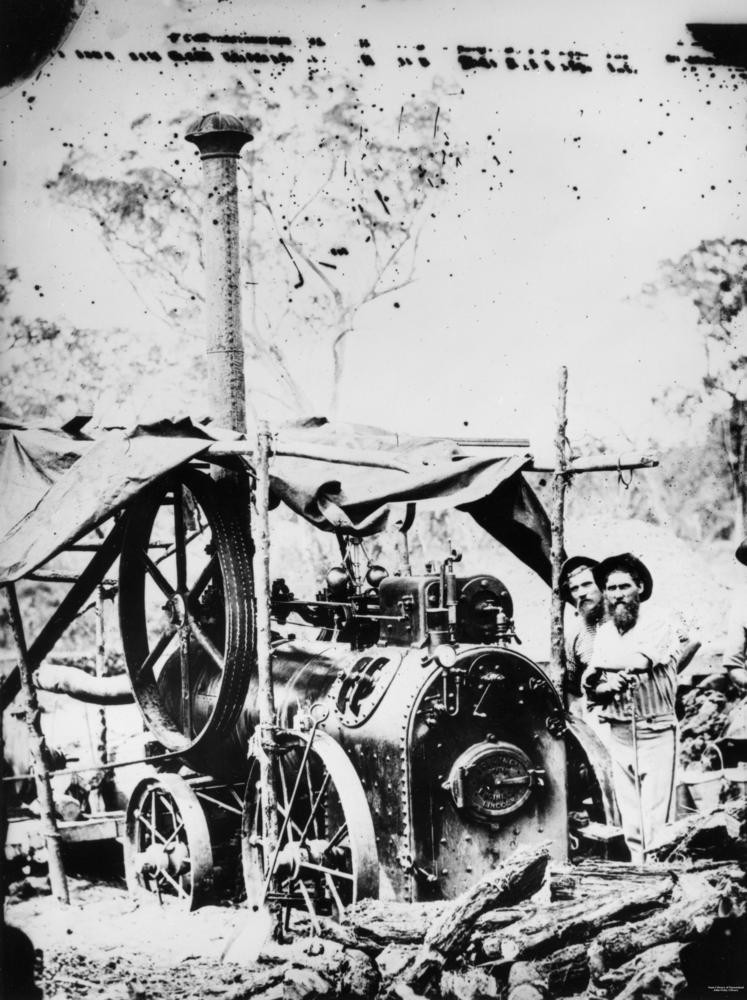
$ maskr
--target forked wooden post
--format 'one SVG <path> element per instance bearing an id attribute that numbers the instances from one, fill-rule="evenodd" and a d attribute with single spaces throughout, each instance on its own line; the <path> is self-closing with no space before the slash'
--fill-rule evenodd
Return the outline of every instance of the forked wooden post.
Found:
<path id="1" fill-rule="evenodd" d="M 96 591 L 95 614 L 95 635 L 96 641 L 95 664 L 96 678 L 104 678 L 106 665 L 105 615 L 104 606 L 104 586 L 99 585 Z M 107 737 L 107 719 L 105 706 L 101 705 L 98 711 L 99 723 L 97 751 L 101 764 L 106 764 L 108 756 Z"/>
<path id="2" fill-rule="evenodd" d="M 275 728 L 276 714 L 271 663 L 270 578 L 269 496 L 270 488 L 269 463 L 271 451 L 271 434 L 266 421 L 260 421 L 255 464 L 256 479 L 254 492 L 255 502 L 255 576 L 259 727 L 260 755 L 260 775 L 263 810 L 263 822 L 265 859 L 272 857 L 278 834 L 276 791 L 274 783 Z"/>
<path id="3" fill-rule="evenodd" d="M 40 722 L 40 710 L 29 661 L 21 616 L 14 583 L 6 584 L 6 593 L 8 597 L 11 625 L 18 655 L 21 684 L 26 704 L 26 721 L 28 729 L 30 748 L 34 765 L 35 780 L 41 811 L 40 820 L 47 847 L 50 880 L 52 891 L 60 902 L 69 905 L 69 892 L 61 856 L 59 835 L 56 824 L 54 803 L 49 776 L 50 756 Z"/>
<path id="4" fill-rule="evenodd" d="M 552 488 L 551 531 L 552 592 L 551 615 L 551 679 L 559 691 L 565 696 L 565 655 L 563 613 L 563 603 L 560 592 L 560 571 L 564 556 L 564 504 L 568 470 L 567 439 L 567 390 L 568 372 L 566 367 L 562 366 L 559 373 L 556 416 L 557 415 L 555 442 L 555 465 Z"/>

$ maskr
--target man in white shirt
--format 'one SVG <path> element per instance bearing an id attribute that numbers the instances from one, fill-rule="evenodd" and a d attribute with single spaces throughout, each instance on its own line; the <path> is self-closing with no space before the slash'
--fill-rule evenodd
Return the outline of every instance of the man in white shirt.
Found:
<path id="1" fill-rule="evenodd" d="M 677 664 L 685 637 L 677 617 L 656 612 L 642 606 L 651 596 L 653 585 L 651 574 L 641 560 L 628 552 L 604 560 L 595 568 L 594 576 L 605 597 L 608 619 L 598 627 L 584 687 L 590 700 L 599 703 L 601 717 L 609 723 L 608 747 L 612 756 L 614 787 L 621 815 L 624 835 L 634 862 L 642 862 L 655 833 L 672 818 L 674 805 L 677 738 L 675 707 Z"/>

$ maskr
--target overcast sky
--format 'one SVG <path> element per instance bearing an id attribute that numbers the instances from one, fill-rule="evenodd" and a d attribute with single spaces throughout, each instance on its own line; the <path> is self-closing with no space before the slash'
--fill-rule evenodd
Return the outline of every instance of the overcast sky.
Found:
<path id="1" fill-rule="evenodd" d="M 422 242 L 416 281 L 393 300 L 384 298 L 359 314 L 341 399 L 340 417 L 418 432 L 478 434 L 528 436 L 544 452 L 552 435 L 555 386 L 559 364 L 570 366 L 570 437 L 587 433 L 644 446 L 650 432 L 665 440 L 684 432 L 651 405 L 651 397 L 670 383 L 694 384 L 704 366 L 693 308 L 674 296 L 647 300 L 641 286 L 655 278 L 660 259 L 679 256 L 705 238 L 744 236 L 745 147 L 744 82 L 726 67 L 691 67 L 684 60 L 695 53 L 686 22 L 740 20 L 745 3 L 716 0 L 629 3 L 405 0 L 277 2 L 157 3 L 145 0 L 90 1 L 62 51 L 47 64 L 38 80 L 17 87 L 0 101 L 2 120 L 1 261 L 19 267 L 27 283 L 18 302 L 30 312 L 89 326 L 130 325 L 138 335 L 158 335 L 159 319 L 148 314 L 100 248 L 94 228 L 49 201 L 43 182 L 55 174 L 69 147 L 106 135 L 114 151 L 127 144 L 131 120 L 146 112 L 165 118 L 188 106 L 200 111 L 206 84 L 220 90 L 236 72 L 211 45 L 212 63 L 176 63 L 167 54 L 192 49 L 182 35 L 201 31 L 288 36 L 293 62 L 283 67 L 253 64 L 256 78 L 282 101 L 284 87 L 306 74 L 310 55 L 323 52 L 329 68 L 351 75 L 366 100 L 395 125 L 401 103 L 440 79 L 448 95 L 447 115 L 456 141 L 469 142 L 469 151 Z M 458 45 L 485 48 L 468 54 L 488 65 L 465 70 L 459 63 Z M 161 62 L 134 63 L 129 52 L 159 51 Z M 114 59 L 80 59 L 75 51 L 110 51 Z M 570 50 L 589 71 L 564 70 Z M 308 44 L 311 37 L 325 40 L 323 49 Z"/>

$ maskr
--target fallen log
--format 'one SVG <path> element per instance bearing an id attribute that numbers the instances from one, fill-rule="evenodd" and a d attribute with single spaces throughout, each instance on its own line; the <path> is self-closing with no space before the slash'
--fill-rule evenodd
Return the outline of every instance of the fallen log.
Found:
<path id="1" fill-rule="evenodd" d="M 358 949 L 346 949 L 340 968 L 339 993 L 348 1000 L 374 1000 L 377 993 L 381 978 L 376 965 L 368 955 Z"/>
<path id="2" fill-rule="evenodd" d="M 529 918 L 537 912 L 537 906 L 530 904 L 525 904 L 515 907 L 503 907 L 490 910 L 480 916 L 475 922 L 473 926 L 472 936 L 480 936 L 497 931 L 520 920 Z"/>
<path id="3" fill-rule="evenodd" d="M 419 945 L 409 944 L 388 944 L 377 957 L 376 963 L 385 987 L 401 980 L 407 968 L 413 964 L 420 950 Z"/>
<path id="4" fill-rule="evenodd" d="M 474 968 L 467 968 L 462 970 L 444 970 L 441 979 L 440 988 L 442 1000 L 486 1000 L 499 996 L 499 986 L 494 977 L 485 970 Z"/>
<path id="5" fill-rule="evenodd" d="M 686 984 L 686 980 L 680 960 L 683 942 L 671 942 L 647 949 L 617 969 L 601 977 L 597 984 L 613 996 L 627 1000 L 653 995 L 662 1000 L 674 1000 Z"/>
<path id="6" fill-rule="evenodd" d="M 488 910 L 498 907 L 513 906 L 534 894 L 542 885 L 549 858 L 549 849 L 546 844 L 531 848 L 520 849 L 499 866 L 495 871 L 486 876 L 452 902 L 427 933 L 422 946 L 415 960 L 404 975 L 403 984 L 417 994 L 426 995 L 436 986 L 443 968 L 449 959 L 463 953 L 477 919 Z"/>
<path id="7" fill-rule="evenodd" d="M 449 904 L 441 902 L 406 903 L 365 899 L 348 909 L 341 928 L 350 930 L 360 942 L 359 948 L 366 944 L 377 944 L 382 948 L 389 944 L 421 944 L 428 929 L 443 916 Z"/>
<path id="8" fill-rule="evenodd" d="M 481 940 L 473 940 L 473 948 L 480 961 L 541 958 L 560 948 L 587 941 L 609 924 L 638 919 L 654 909 L 664 907 L 668 901 L 671 888 L 668 881 L 659 880 L 648 887 L 625 892 L 616 891 L 599 900 L 584 899 L 577 902 L 552 904 L 532 917 L 512 925 L 507 929 L 487 935 Z"/>
<path id="9" fill-rule="evenodd" d="M 574 944 L 556 951 L 543 959 L 514 963 L 509 971 L 509 986 L 522 982 L 540 983 L 552 997 L 568 996 L 577 993 L 585 989 L 589 981 L 588 946 L 584 944 Z M 522 971 L 516 971 L 518 966 Z"/>
<path id="10" fill-rule="evenodd" d="M 538 848 L 518 850 L 493 872 L 486 876 L 456 899 L 439 921 L 438 919 L 425 936 L 424 945 L 436 950 L 446 957 L 463 951 L 472 931 L 475 921 L 486 911 L 499 907 L 514 906 L 535 894 L 542 884 L 549 858 L 549 848 L 544 845 Z"/>
<path id="11" fill-rule="evenodd" d="M 704 880 L 702 898 L 686 898 L 671 904 L 666 909 L 633 925 L 603 929 L 589 949 L 589 962 L 592 979 L 595 983 L 611 969 L 617 968 L 637 955 L 654 947 L 672 942 L 690 941 L 709 930 L 717 918 L 733 911 L 734 905 L 727 890 L 716 889 Z"/>
<path id="12" fill-rule="evenodd" d="M 92 675 L 78 668 L 45 663 L 33 673 L 34 684 L 38 689 L 59 694 L 65 694 L 85 703 L 101 705 L 120 705 L 132 703 L 134 698 L 129 679 L 126 674 L 103 677 Z"/>

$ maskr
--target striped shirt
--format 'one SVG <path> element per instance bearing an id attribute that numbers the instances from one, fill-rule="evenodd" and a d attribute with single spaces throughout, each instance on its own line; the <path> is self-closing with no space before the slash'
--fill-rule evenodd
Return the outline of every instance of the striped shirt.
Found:
<path id="1" fill-rule="evenodd" d="M 637 684 L 616 695 L 601 711 L 601 718 L 611 721 L 629 722 L 632 716 L 631 707 L 635 704 L 636 718 L 641 721 L 654 722 L 670 722 L 674 720 L 675 701 L 677 682 L 677 663 L 685 638 L 683 623 L 675 616 L 656 612 L 642 605 L 637 623 L 626 632 L 620 634 L 613 620 L 605 621 L 597 631 L 591 658 L 591 666 L 584 685 L 591 699 L 596 685 L 607 680 L 606 666 L 614 667 L 626 662 L 633 653 L 641 654 L 651 662 L 648 669 L 634 674 Z"/>
<path id="2" fill-rule="evenodd" d="M 582 694 L 582 681 L 590 663 L 596 634 L 601 622 L 590 624 L 579 615 L 577 621 L 578 630 L 567 645 L 566 654 L 566 684 L 568 693 L 577 696 Z"/>

